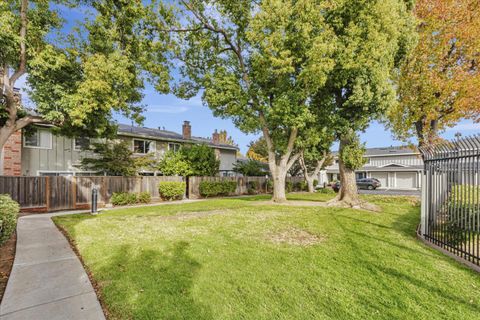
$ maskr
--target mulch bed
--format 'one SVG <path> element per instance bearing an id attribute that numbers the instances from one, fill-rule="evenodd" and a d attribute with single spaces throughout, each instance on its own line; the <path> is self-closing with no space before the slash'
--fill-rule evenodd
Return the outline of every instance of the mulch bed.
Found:
<path id="1" fill-rule="evenodd" d="M 0 301 L 2 300 L 4 292 L 6 288 L 9 276 L 10 275 L 14 260 L 16 247 L 16 233 L 14 233 L 8 241 L 3 244 L 0 248 Z"/>

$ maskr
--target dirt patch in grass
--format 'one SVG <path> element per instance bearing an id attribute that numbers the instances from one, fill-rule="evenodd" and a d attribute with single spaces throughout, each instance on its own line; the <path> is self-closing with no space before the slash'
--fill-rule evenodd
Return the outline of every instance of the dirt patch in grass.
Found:
<path id="1" fill-rule="evenodd" d="M 275 244 L 286 244 L 298 246 L 311 246 L 321 242 L 325 239 L 318 236 L 310 233 L 304 230 L 296 228 L 291 228 L 286 230 L 274 233 L 271 233 L 267 235 L 266 239 L 271 242 Z"/>
<path id="2" fill-rule="evenodd" d="M 230 210 L 210 210 L 210 211 L 188 212 L 182 213 L 166 216 L 136 216 L 136 218 L 140 218 L 145 219 L 143 218 L 157 219 L 163 221 L 182 221 L 201 218 L 206 217 L 225 214 L 229 213 Z"/>
<path id="3" fill-rule="evenodd" d="M 0 302 L 1 302 L 8 280 L 13 264 L 15 255 L 16 245 L 16 233 L 14 233 L 8 241 L 3 244 L 0 248 Z"/>
<path id="4" fill-rule="evenodd" d="M 317 201 L 289 200 L 285 202 L 275 202 L 268 200 L 270 201 L 257 201 L 252 203 L 255 205 L 261 205 L 259 206 L 268 205 L 288 206 L 309 207 L 325 207 L 327 206 L 325 202 Z"/>

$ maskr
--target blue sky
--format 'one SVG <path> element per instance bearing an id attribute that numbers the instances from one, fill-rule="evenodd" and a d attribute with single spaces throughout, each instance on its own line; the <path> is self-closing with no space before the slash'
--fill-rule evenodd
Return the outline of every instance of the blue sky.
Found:
<path id="1" fill-rule="evenodd" d="M 239 146 L 242 153 L 246 153 L 248 143 L 261 135 L 247 135 L 238 130 L 229 119 L 222 119 L 214 117 L 210 109 L 202 104 L 200 97 L 196 97 L 187 101 L 179 99 L 172 95 L 159 95 L 151 86 L 147 85 L 142 103 L 146 108 L 144 126 L 153 128 L 162 127 L 169 130 L 181 133 L 182 121 L 187 120 L 191 122 L 193 136 L 210 137 L 215 129 L 222 130 L 227 130 L 228 133 Z M 361 133 L 361 141 L 366 143 L 367 147 L 376 147 L 401 145 L 402 142 L 394 140 L 391 133 L 381 124 L 373 121 L 369 128 L 363 133 Z M 66 23 L 62 31 L 66 33 L 80 20 L 85 17 L 86 11 L 82 8 L 71 9 L 64 7 L 59 7 L 61 14 L 66 21 Z M 457 126 L 442 133 L 442 137 L 447 138 L 453 138 L 455 133 L 459 132 L 464 135 L 480 134 L 480 124 L 475 124 L 470 121 L 465 120 L 460 122 Z M 129 124 L 131 121 L 120 116 L 116 116 L 117 120 L 121 123 Z M 24 87 L 25 78 L 18 82 L 18 87 Z M 332 149 L 336 150 L 338 147 L 336 143 Z"/>

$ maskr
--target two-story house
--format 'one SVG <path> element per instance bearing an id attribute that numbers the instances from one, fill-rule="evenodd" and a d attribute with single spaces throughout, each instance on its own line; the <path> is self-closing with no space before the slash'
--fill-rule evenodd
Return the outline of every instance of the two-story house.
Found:
<path id="1" fill-rule="evenodd" d="M 21 175 L 25 176 L 48 175 L 96 175 L 100 173 L 87 171 L 80 167 L 81 159 L 86 156 L 91 157 L 92 153 L 86 150 L 89 143 L 88 138 L 69 138 L 53 134 L 50 126 L 36 126 L 33 134 L 25 135 L 20 131 L 11 136 L 4 148 L 2 163 L 4 170 L 3 175 Z M 117 138 L 126 141 L 130 144 L 135 155 L 154 154 L 155 158 L 160 159 L 167 150 L 178 151 L 183 144 L 205 144 L 213 148 L 220 162 L 220 175 L 233 175 L 233 166 L 236 162 L 238 147 L 224 142 L 221 138 L 221 134 L 215 131 L 211 139 L 192 136 L 192 129 L 189 121 L 184 121 L 181 134 L 172 131 L 119 124 Z M 161 175 L 161 172 L 151 171 L 141 171 L 140 175 Z"/>
<path id="2" fill-rule="evenodd" d="M 386 147 L 384 148 L 371 148 L 367 149 L 365 155 L 366 163 L 363 167 L 356 171 L 356 175 L 357 179 L 366 178 L 376 178 L 381 182 L 382 188 L 393 189 L 419 189 L 421 186 L 421 174 L 423 170 L 423 161 L 419 152 L 409 147 Z M 335 157 L 334 163 L 330 166 L 326 168 L 326 174 L 329 182 L 339 180 L 339 175 L 338 158 Z"/>

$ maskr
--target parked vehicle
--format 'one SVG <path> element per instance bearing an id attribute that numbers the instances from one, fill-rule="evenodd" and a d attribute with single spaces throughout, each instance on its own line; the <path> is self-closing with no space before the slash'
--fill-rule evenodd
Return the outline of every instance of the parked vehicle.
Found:
<path id="1" fill-rule="evenodd" d="M 358 179 L 356 182 L 358 190 L 359 189 L 363 189 L 374 190 L 381 186 L 381 184 L 379 180 L 375 178 L 364 178 L 362 179 Z M 339 191 L 341 186 L 339 181 L 333 184 L 332 183 L 332 188 L 335 192 Z"/>
<path id="2" fill-rule="evenodd" d="M 381 184 L 379 180 L 375 178 L 362 178 L 364 179 L 359 179 L 356 181 L 358 189 L 362 189 L 375 190 L 376 188 L 381 187 Z"/>

